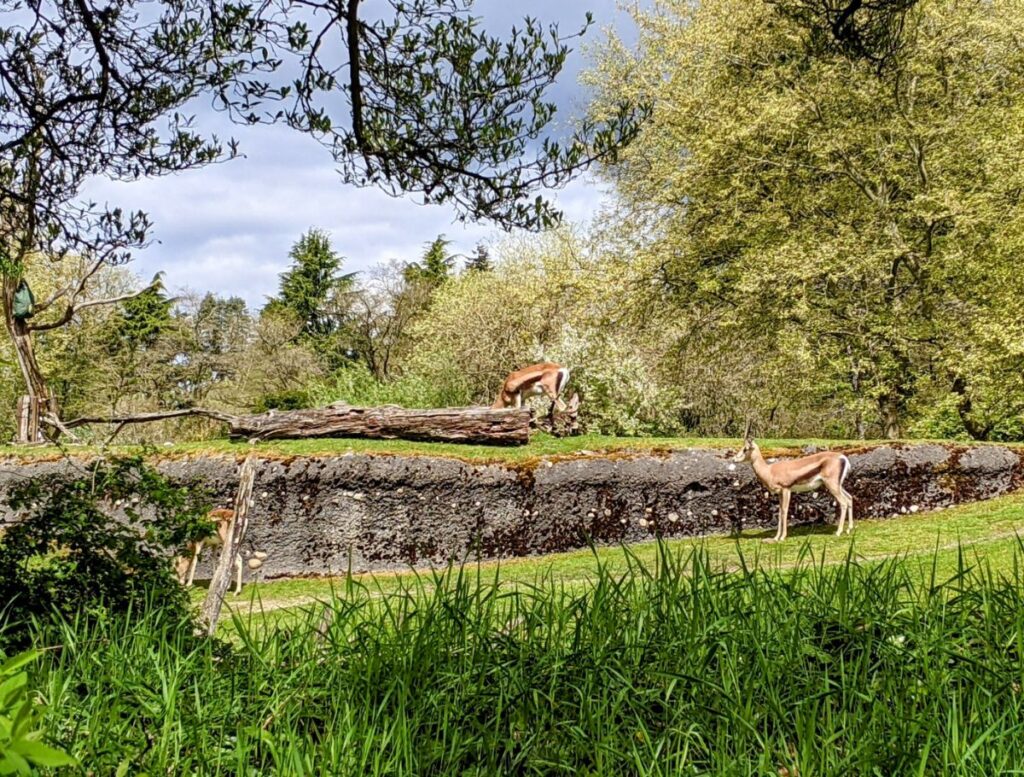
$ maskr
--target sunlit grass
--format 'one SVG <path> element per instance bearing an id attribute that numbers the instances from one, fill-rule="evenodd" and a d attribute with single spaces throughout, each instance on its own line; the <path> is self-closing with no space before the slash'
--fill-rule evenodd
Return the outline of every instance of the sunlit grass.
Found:
<path id="1" fill-rule="evenodd" d="M 665 546 L 673 552 L 699 551 L 706 554 L 712 567 L 725 570 L 740 568 L 741 562 L 767 571 L 788 569 L 810 556 L 825 564 L 843 564 L 849 556 L 859 561 L 871 562 L 899 556 L 909 564 L 929 567 L 934 562 L 943 573 L 956 567 L 961 550 L 968 560 L 985 559 L 997 570 L 1007 570 L 1014 558 L 1018 532 L 1024 537 L 1024 493 L 1017 494 L 928 513 L 903 516 L 896 519 L 857 520 L 855 535 L 834 536 L 834 524 L 818 524 L 794 527 L 785 543 L 765 543 L 761 540 L 774 534 L 773 530 L 747 530 L 741 535 L 664 541 Z M 633 558 L 643 564 L 653 564 L 660 549 L 654 542 L 633 545 L 627 550 L 612 546 L 534 557 L 475 563 L 470 557 L 465 563 L 504 584 L 533 584 L 540 579 L 552 580 L 565 585 L 581 585 L 592 581 L 599 565 L 614 574 L 627 570 Z M 229 606 L 239 612 L 278 620 L 285 616 L 277 610 L 328 599 L 346 584 L 344 578 L 317 578 L 270 581 L 245 585 L 242 596 L 228 598 Z M 406 584 L 405 578 L 429 575 L 429 570 L 354 575 L 356 581 L 379 593 L 394 591 Z M 202 598 L 202 589 L 193 593 L 197 601 Z"/>
<path id="2" fill-rule="evenodd" d="M 971 548 L 942 550 L 939 564 L 924 555 L 857 561 L 848 542 L 829 550 L 809 534 L 770 561 L 753 539 L 734 547 L 735 570 L 723 570 L 725 555 L 711 556 L 712 542 L 599 552 L 585 582 L 559 562 L 536 568 L 531 583 L 504 578 L 508 568 L 461 567 L 433 575 L 393 576 L 388 591 L 377 585 L 384 578 L 339 580 L 327 601 L 268 620 L 235 616 L 233 648 L 218 645 L 161 623 L 157 614 L 45 629 L 39 638 L 52 646 L 33 680 L 50 707 L 49 722 L 53 736 L 95 774 L 307 775 L 559 775 L 982 775 L 1013 774 L 1024 761 L 1024 549 L 1013 539 L 1004 559 L 971 559 Z"/>
<path id="3" fill-rule="evenodd" d="M 691 448 L 735 448 L 739 441 L 731 438 L 669 437 L 620 437 L 595 435 L 561 438 L 538 432 L 526 446 L 500 446 L 418 442 L 399 440 L 343 439 L 271 440 L 253 445 L 247 442 L 216 439 L 145 447 L 134 445 L 114 445 L 107 449 L 114 453 L 147 453 L 163 456 L 204 455 L 222 455 L 243 456 L 252 451 L 267 456 L 343 455 L 349 453 L 392 455 L 427 455 L 451 457 L 477 461 L 503 461 L 520 462 L 540 457 L 551 457 L 622 451 L 667 451 Z M 0 446 L 0 456 L 14 456 L 25 459 L 51 457 L 65 452 L 75 455 L 95 454 L 100 448 L 93 446 Z M 849 441 L 814 439 L 765 439 L 760 442 L 765 452 L 796 453 L 806 445 L 860 447 L 882 443 L 878 441 Z"/>

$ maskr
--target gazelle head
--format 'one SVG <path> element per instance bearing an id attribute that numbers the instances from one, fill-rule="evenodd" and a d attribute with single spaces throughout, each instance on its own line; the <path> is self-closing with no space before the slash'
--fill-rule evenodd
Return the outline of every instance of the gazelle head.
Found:
<path id="1" fill-rule="evenodd" d="M 742 448 L 732 457 L 732 461 L 738 463 L 752 461 L 754 457 L 759 450 L 751 435 L 751 421 L 748 420 L 744 434 L 744 442 Z"/>

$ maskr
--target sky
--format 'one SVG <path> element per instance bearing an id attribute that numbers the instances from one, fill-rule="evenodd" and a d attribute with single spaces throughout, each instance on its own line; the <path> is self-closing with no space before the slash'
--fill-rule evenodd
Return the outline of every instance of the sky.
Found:
<path id="1" fill-rule="evenodd" d="M 198 125 L 222 138 L 237 137 L 244 157 L 189 172 L 128 183 L 93 180 L 84 194 L 90 199 L 148 212 L 154 224 L 152 245 L 138 252 L 131 268 L 145 279 L 162 269 L 166 286 L 173 293 L 189 290 L 241 296 L 251 307 L 260 307 L 277 288 L 279 274 L 288 267 L 288 249 L 311 227 L 329 232 L 335 250 L 345 258 L 344 271 L 364 271 L 389 260 L 412 261 L 420 257 L 426 244 L 442 233 L 452 241 L 451 252 L 466 255 L 480 242 L 492 242 L 501 234 L 488 224 L 460 224 L 449 206 L 419 206 L 412 197 L 393 198 L 373 188 L 359 188 L 341 183 L 329 151 L 308 137 L 282 127 L 247 128 L 233 125 L 220 114 L 201 106 L 195 112 Z M 628 38 L 633 27 L 628 14 L 617 7 L 617 0 L 518 0 L 477 0 L 474 8 L 490 32 L 507 31 L 526 15 L 558 24 L 562 33 L 576 32 L 590 10 L 595 22 L 583 40 L 579 40 L 550 96 L 560 106 L 556 121 L 566 122 L 582 113 L 587 97 L 577 78 L 588 62 L 584 47 L 600 42 L 604 28 L 613 27 Z M 584 220 L 598 207 L 603 191 L 594 180 L 583 178 L 550 195 L 571 222 Z"/>

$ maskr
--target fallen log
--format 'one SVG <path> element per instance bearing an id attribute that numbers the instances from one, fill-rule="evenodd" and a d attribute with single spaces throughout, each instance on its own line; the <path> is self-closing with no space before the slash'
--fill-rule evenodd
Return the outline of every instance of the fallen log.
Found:
<path id="1" fill-rule="evenodd" d="M 91 416 L 62 421 L 51 413 L 41 417 L 40 421 L 66 434 L 76 427 L 95 424 L 110 424 L 116 427 L 108 442 L 126 425 L 193 416 L 207 417 L 228 424 L 231 437 L 253 440 L 330 437 L 349 437 L 505 445 L 523 445 L 528 443 L 533 421 L 533 411 L 527 408 L 492 409 L 487 407 L 474 407 L 431 409 L 408 409 L 393 405 L 367 408 L 336 403 L 326 407 L 286 411 L 274 410 L 261 414 L 235 415 L 204 408 L 193 408 L 116 416 Z"/>
<path id="2" fill-rule="evenodd" d="M 340 402 L 323 408 L 282 411 L 273 410 L 263 414 L 235 416 L 229 422 L 229 435 L 257 440 L 292 438 L 349 437 L 506 445 L 523 445 L 528 443 L 531 429 L 532 410 L 525 408 L 492 409 L 487 407 L 474 407 L 431 409 L 409 409 L 396 406 L 368 407 L 353 407 Z"/>

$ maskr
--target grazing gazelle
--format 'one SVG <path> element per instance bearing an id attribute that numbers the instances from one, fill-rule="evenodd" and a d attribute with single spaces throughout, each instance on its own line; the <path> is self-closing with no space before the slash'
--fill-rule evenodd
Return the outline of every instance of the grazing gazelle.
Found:
<path id="1" fill-rule="evenodd" d="M 565 411 L 566 405 L 559 397 L 569 379 L 570 374 L 567 368 L 555 363 L 543 362 L 514 371 L 507 376 L 492 407 L 498 409 L 514 406 L 520 409 L 525 396 L 546 394 L 557 407 L 559 411 Z"/>
<path id="2" fill-rule="evenodd" d="M 824 485 L 835 499 L 840 508 L 836 536 L 842 535 L 845 517 L 849 519 L 847 534 L 853 531 L 853 498 L 844 488 L 843 484 L 850 470 L 850 460 L 843 454 L 831 451 L 821 452 L 798 458 L 781 460 L 771 464 L 767 463 L 750 435 L 748 425 L 743 447 L 733 458 L 733 462 L 750 462 L 758 478 L 771 493 L 780 495 L 780 508 L 778 529 L 772 541 L 786 540 L 788 529 L 788 514 L 791 492 L 799 493 L 813 491 Z"/>
<path id="3" fill-rule="evenodd" d="M 204 546 L 224 548 L 234 511 L 230 509 L 213 509 L 207 516 L 216 523 L 216 532 L 209 536 L 189 543 L 188 548 L 192 558 L 182 557 L 175 559 L 175 566 L 180 583 L 189 587 L 193 585 L 197 564 L 202 550 Z M 235 558 L 236 586 L 235 591 L 236 595 L 240 594 L 242 586 L 242 562 L 241 553 L 236 553 Z"/>

